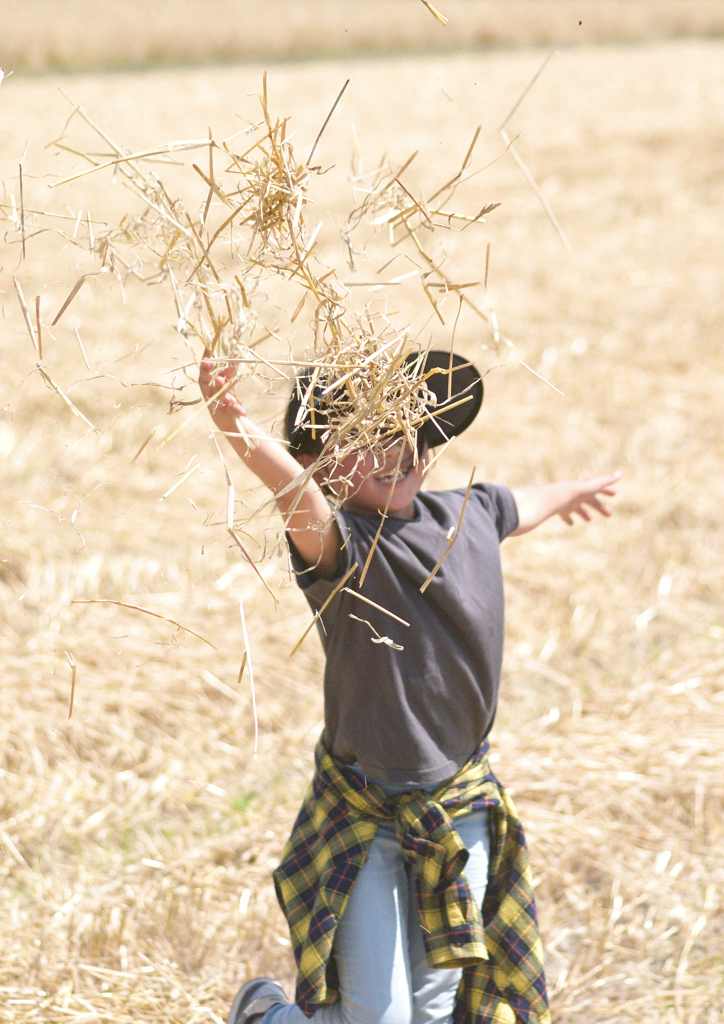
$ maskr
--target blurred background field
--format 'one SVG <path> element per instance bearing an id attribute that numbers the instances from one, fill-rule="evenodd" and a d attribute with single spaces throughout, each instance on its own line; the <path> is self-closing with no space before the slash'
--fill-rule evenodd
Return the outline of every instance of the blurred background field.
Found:
<path id="1" fill-rule="evenodd" d="M 131 152 L 181 137 L 230 136 L 242 126 L 235 114 L 254 117 L 264 63 L 250 59 L 242 66 L 10 77 L 0 84 L 0 174 L 3 204 L 18 193 L 18 163 L 25 169 L 26 253 L 8 221 L 0 245 L 1 350 L 0 651 L 5 711 L 0 728 L 0 1021 L 222 1021 L 238 983 L 259 972 L 293 980 L 290 948 L 269 879 L 311 771 L 311 752 L 322 722 L 320 648 L 313 635 L 288 659 L 310 616 L 278 558 L 262 565 L 280 610 L 226 542 L 224 476 L 202 417 L 162 451 L 151 444 L 132 462 L 151 429 L 162 430 L 174 403 L 197 397 L 168 295 L 129 279 L 124 306 L 117 283 L 87 281 L 59 328 L 44 332 L 43 366 L 98 430 L 92 432 L 42 380 L 11 278 L 15 274 L 47 325 L 89 261 L 31 213 L 54 206 L 70 236 L 80 210 L 102 219 L 124 207 L 109 170 L 51 193 L 47 184 L 75 163 L 52 147 L 72 109 L 58 86 Z M 724 1019 L 724 669 L 722 393 L 724 42 L 693 40 L 574 47 L 553 61 L 508 128 L 571 240 L 567 253 L 512 160 L 502 158 L 468 187 L 469 203 L 502 202 L 484 224 L 446 242 L 445 255 L 481 273 L 491 243 L 489 285 L 502 329 L 517 347 L 507 356 L 466 320 L 455 344 L 489 372 L 481 418 L 435 467 L 430 486 L 463 486 L 474 464 L 479 478 L 514 484 L 623 469 L 615 519 L 569 530 L 559 521 L 504 544 L 509 629 L 501 708 L 493 739 L 499 777 L 512 789 L 530 839 L 556 1021 L 716 1024 Z M 385 152 L 394 165 L 421 150 L 408 179 L 417 189 L 456 171 L 477 123 L 483 123 L 478 162 L 501 154 L 497 128 L 547 51 L 519 46 L 509 50 L 378 57 L 350 56 L 271 67 L 268 82 L 273 111 L 290 115 L 306 150 L 346 77 L 351 83 L 320 146 L 319 159 L 330 170 L 315 183 L 327 259 L 343 264 L 332 233 L 352 204 L 351 168 L 372 168 Z M 75 34 L 75 50 L 34 14 L 34 38 L 6 68 L 87 65 L 94 26 Z M 245 598 L 261 729 L 255 758 L 248 677 L 236 684 L 242 650 L 238 597 Z M 246 396 L 256 416 L 273 427 L 284 405 L 284 386 Z M 140 49 L 102 58 L 121 63 L 197 58 L 202 51 Z M 180 622 L 211 643 L 158 619 L 112 605 L 70 603 L 92 599 L 126 601 Z M 260 497 L 242 466 L 234 465 L 237 497 L 251 509 Z M 720 4 L 652 3 L 628 7 L 715 12 Z M 422 6 L 406 6 L 405 18 L 443 33 Z M 446 15 L 461 9 L 482 9 L 478 0 L 438 1 Z M 422 296 L 409 313 L 422 328 L 430 311 Z M 518 357 L 557 386 L 560 396 L 517 364 Z M 73 715 L 68 719 L 72 673 L 68 655 L 77 665 Z M 194 464 L 198 470 L 163 500 Z"/>
<path id="2" fill-rule="evenodd" d="M 444 29 L 417 0 L 153 0 L 2 0 L 0 7 L 0 67 L 30 70 L 130 67 L 160 63 L 181 63 L 262 58 L 277 59 L 410 50 L 457 50 L 479 46 L 570 45 L 607 41 L 643 41 L 682 36 L 721 36 L 724 32 L 724 6 L 720 0 L 442 0 L 437 6 L 449 22 Z"/>

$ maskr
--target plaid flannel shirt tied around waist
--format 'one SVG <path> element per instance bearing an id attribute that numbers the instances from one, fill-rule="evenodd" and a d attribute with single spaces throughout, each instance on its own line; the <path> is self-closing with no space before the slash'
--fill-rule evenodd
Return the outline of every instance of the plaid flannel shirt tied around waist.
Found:
<path id="1" fill-rule="evenodd" d="M 353 886 L 380 824 L 392 825 L 412 871 L 428 964 L 436 968 L 464 968 L 455 1006 L 454 1024 L 551 1024 L 530 868 L 523 830 L 512 802 L 491 771 L 486 742 L 455 776 L 432 793 L 414 790 L 389 799 L 381 789 L 334 759 L 320 740 L 315 751 L 316 771 L 274 877 L 277 898 L 289 924 L 297 969 L 296 1003 L 309 1018 L 320 1007 L 340 999 L 333 947 L 335 928 L 343 914 Z M 463 871 L 469 855 L 453 825 L 455 816 L 483 808 L 489 809 L 491 840 L 489 879 L 482 909 L 472 899 Z"/>

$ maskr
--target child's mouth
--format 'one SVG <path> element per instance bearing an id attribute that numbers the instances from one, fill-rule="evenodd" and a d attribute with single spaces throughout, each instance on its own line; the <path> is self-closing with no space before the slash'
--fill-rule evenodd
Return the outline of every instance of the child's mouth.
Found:
<path id="1" fill-rule="evenodd" d="M 397 471 L 393 469 L 392 471 L 383 475 L 375 475 L 375 480 L 384 485 L 395 483 L 399 483 L 406 479 L 412 469 L 412 460 L 408 463 L 400 467 Z"/>

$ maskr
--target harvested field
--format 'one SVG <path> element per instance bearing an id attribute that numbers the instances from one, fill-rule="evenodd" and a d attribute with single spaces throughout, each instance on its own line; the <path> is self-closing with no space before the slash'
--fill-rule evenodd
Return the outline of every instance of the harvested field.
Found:
<path id="1" fill-rule="evenodd" d="M 140 0 L 46 0 L 4 0 L 0 8 L 0 67 L 31 70 L 130 67 L 155 64 L 247 59 L 284 60 L 313 56 L 426 50 L 458 50 L 462 48 L 528 45 L 577 45 L 605 41 L 647 41 L 684 36 L 721 36 L 724 32 L 724 8 L 719 0 L 443 0 L 437 5 L 449 23 L 444 27 L 416 0 L 244 0 L 154 0 L 153 5 Z"/>
<path id="2" fill-rule="evenodd" d="M 0 1021 L 204 1022 L 221 1020 L 240 980 L 268 972 L 292 984 L 291 953 L 269 878 L 305 787 L 322 718 L 320 647 L 312 634 L 292 661 L 288 654 L 310 620 L 302 597 L 285 583 L 282 558 L 261 567 L 282 602 L 279 610 L 226 539 L 224 475 L 203 417 L 163 448 L 142 442 L 165 423 L 171 402 L 196 399 L 196 387 L 178 368 L 189 359 L 166 293 L 128 280 L 124 307 L 117 283 L 86 281 L 60 325 L 43 331 L 43 368 L 97 430 L 91 430 L 42 379 L 11 277 L 17 275 L 32 313 L 49 325 L 89 258 L 47 232 L 30 211 L 62 201 L 46 186 L 74 163 L 45 144 L 59 135 L 70 110 L 58 84 L 131 152 L 173 139 L 231 136 L 251 109 L 262 66 L 5 80 L 0 86 L 0 174 L 5 204 L 23 158 L 27 257 L 16 232 L 4 234 L 0 256 L 2 311 L 0 648 L 6 710 L 0 732 Z M 721 392 L 724 379 L 720 152 L 724 138 L 724 44 L 691 40 L 634 47 L 580 48 L 552 61 L 508 128 L 572 243 L 567 253 L 512 160 L 501 159 L 469 186 L 468 199 L 503 203 L 483 224 L 443 242 L 449 265 L 482 270 L 491 243 L 489 285 L 502 330 L 517 346 L 497 352 L 471 319 L 462 321 L 455 346 L 490 371 L 480 420 L 437 463 L 430 486 L 464 486 L 474 464 L 480 478 L 513 484 L 623 469 L 615 519 L 569 529 L 558 521 L 504 544 L 508 602 L 508 637 L 501 709 L 493 738 L 500 778 L 512 789 L 531 842 L 555 1019 L 559 1023 L 719 1024 L 724 1018 L 724 643 Z M 350 209 L 354 127 L 364 165 L 372 168 L 384 152 L 399 166 L 419 148 L 408 182 L 414 190 L 457 170 L 477 124 L 484 123 L 477 157 L 492 159 L 503 149 L 496 129 L 546 54 L 533 50 L 331 62 L 276 67 L 268 76 L 275 111 L 290 115 L 306 150 L 346 77 L 352 81 L 317 153 L 329 173 L 316 182 L 326 257 L 345 269 L 330 228 Z M 81 211 L 115 216 L 126 207 L 108 172 L 75 182 L 63 194 L 70 236 Z M 256 758 L 248 676 L 237 682 L 243 646 L 238 597 L 245 600 L 261 730 Z M 284 386 L 247 394 L 252 413 L 271 426 L 282 411 Z M 422 328 L 431 313 L 422 293 L 399 298 L 403 314 Z M 253 509 L 261 496 L 242 466 L 232 465 L 238 498 Z M 125 602 L 165 618 L 110 604 L 73 604 L 93 600 Z M 563 398 L 518 364 L 519 358 L 556 386 Z"/>

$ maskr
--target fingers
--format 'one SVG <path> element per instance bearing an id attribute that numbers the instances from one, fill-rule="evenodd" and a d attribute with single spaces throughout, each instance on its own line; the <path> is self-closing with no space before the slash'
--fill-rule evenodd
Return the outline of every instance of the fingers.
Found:
<path id="1" fill-rule="evenodd" d="M 561 517 L 567 525 L 573 526 L 575 522 L 573 515 L 579 516 L 583 521 L 588 522 L 592 521 L 593 517 L 587 506 L 593 509 L 605 517 L 611 516 L 614 511 L 604 504 L 594 495 L 589 495 L 579 499 L 569 508 L 564 510 L 559 513 Z"/>
<path id="2" fill-rule="evenodd" d="M 604 515 L 611 515 L 612 511 L 600 501 L 597 495 L 616 496 L 618 490 L 613 486 L 621 476 L 620 470 L 606 476 L 592 477 L 580 482 L 586 487 L 579 500 L 586 502 L 594 507 Z"/>
<path id="3" fill-rule="evenodd" d="M 229 365 L 223 366 L 219 366 L 210 359 L 202 359 L 200 366 L 199 380 L 202 385 L 208 385 L 214 382 L 219 387 L 223 387 L 232 377 L 234 373 L 234 367 Z"/>
<path id="4" fill-rule="evenodd" d="M 216 420 L 219 413 L 230 414 L 235 417 L 246 417 L 246 408 L 239 402 L 234 390 L 234 379 L 236 370 L 233 364 L 220 365 L 206 348 L 199 365 L 199 384 L 202 394 L 209 404 L 210 412 Z"/>
<path id="5" fill-rule="evenodd" d="M 208 350 L 205 350 L 204 356 L 200 362 L 199 367 L 199 383 L 202 388 L 207 387 L 211 384 L 214 377 L 218 372 L 215 364 L 208 353 Z"/>
<path id="6" fill-rule="evenodd" d="M 617 483 L 621 476 L 621 471 L 618 470 L 613 473 L 585 479 L 581 482 L 590 488 L 591 493 L 604 493 L 614 495 L 616 492 L 612 485 Z"/>
<path id="7" fill-rule="evenodd" d="M 219 365 L 206 349 L 204 355 L 200 362 L 199 369 L 199 383 L 203 389 L 213 387 L 218 391 L 222 388 L 230 381 L 234 374 L 234 368 L 231 364 Z"/>
<path id="8" fill-rule="evenodd" d="M 588 499 L 586 499 L 588 504 L 595 509 L 600 512 L 604 512 L 607 507 L 599 498 L 597 495 L 593 495 Z"/>
<path id="9" fill-rule="evenodd" d="M 595 495 L 585 497 L 582 501 L 581 508 L 583 508 L 583 503 L 588 505 L 604 516 L 610 516 L 614 512 Z M 585 515 L 578 508 L 576 511 L 589 521 L 592 517 L 587 511 Z"/>
<path id="10" fill-rule="evenodd" d="M 563 513 L 560 514 L 569 525 L 574 525 L 573 515 L 577 515 L 585 521 L 589 521 L 593 518 L 582 502 L 578 502 Z"/>

